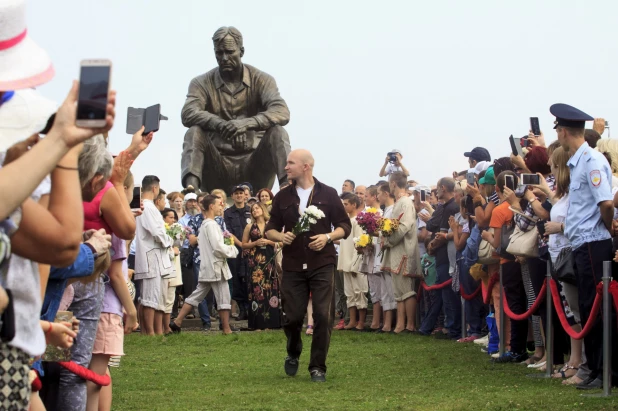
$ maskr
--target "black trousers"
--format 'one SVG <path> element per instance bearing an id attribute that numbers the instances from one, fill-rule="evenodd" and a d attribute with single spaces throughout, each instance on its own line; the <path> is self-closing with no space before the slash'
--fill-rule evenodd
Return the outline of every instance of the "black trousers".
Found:
<path id="1" fill-rule="evenodd" d="M 516 314 L 521 314 L 527 311 L 527 298 L 523 283 L 520 264 L 516 262 L 509 262 L 501 264 L 502 276 L 502 283 L 508 304 L 511 311 Z M 511 328 L 510 351 L 517 354 L 520 354 L 526 351 L 526 347 L 528 331 L 528 320 L 517 321 L 510 319 Z"/>
<path id="2" fill-rule="evenodd" d="M 596 294 L 596 287 L 603 275 L 603 261 L 612 261 L 612 239 L 587 243 L 572 251 L 576 267 L 579 307 L 582 327 L 586 325 L 588 321 L 593 321 L 594 325 L 588 335 L 584 337 L 584 344 L 587 361 L 591 372 L 590 377 L 597 377 L 602 378 L 603 360 L 603 330 L 601 312 L 594 318 L 590 318 L 591 310 Z M 612 360 L 612 367 L 615 381 L 616 372 L 618 372 L 618 355 L 614 354 Z M 613 341 L 618 341 L 616 337 L 616 320 L 611 321 Z M 613 353 L 617 352 L 615 343 Z"/>
<path id="3" fill-rule="evenodd" d="M 334 265 L 328 265 L 312 271 L 292 272 L 284 271 L 282 277 L 281 293 L 282 299 L 282 307 L 285 314 L 283 324 L 284 329 L 287 339 L 287 350 L 288 356 L 298 358 L 302 351 L 302 340 L 301 335 L 303 323 L 306 313 L 310 292 L 312 297 L 314 328 L 309 366 L 310 371 L 315 369 L 326 373 L 326 362 L 334 318 L 334 281 L 335 269 Z"/>

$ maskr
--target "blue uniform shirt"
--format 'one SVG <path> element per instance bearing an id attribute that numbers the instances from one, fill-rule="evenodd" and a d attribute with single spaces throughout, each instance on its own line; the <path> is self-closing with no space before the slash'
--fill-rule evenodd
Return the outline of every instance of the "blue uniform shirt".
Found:
<path id="1" fill-rule="evenodd" d="M 612 173 L 606 158 L 599 152 L 590 148 L 585 141 L 567 163 L 570 170 L 571 180 L 569 188 L 569 207 L 565 223 L 565 234 L 569 240 L 574 250 L 587 243 L 609 239 L 611 235 L 604 225 L 598 204 L 604 201 L 612 201 L 613 197 L 611 191 Z"/>

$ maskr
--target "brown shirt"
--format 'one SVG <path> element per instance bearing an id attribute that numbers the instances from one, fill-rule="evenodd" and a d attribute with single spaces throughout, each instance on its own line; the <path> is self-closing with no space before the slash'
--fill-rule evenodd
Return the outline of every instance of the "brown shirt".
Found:
<path id="1" fill-rule="evenodd" d="M 282 267 L 284 271 L 298 272 L 303 271 L 312 271 L 330 264 L 336 265 L 336 251 L 333 243 L 329 243 L 320 251 L 314 251 L 308 248 L 308 244 L 312 241 L 310 237 L 319 234 L 328 234 L 335 228 L 342 228 L 345 233 L 344 239 L 349 236 L 351 229 L 351 222 L 335 189 L 319 182 L 316 178 L 312 198 L 309 205 L 314 205 L 324 212 L 325 216 L 310 227 L 310 231 L 300 234 L 290 245 L 283 247 L 283 260 Z M 300 218 L 299 208 L 300 200 L 296 190 L 296 183 L 280 191 L 275 197 L 272 204 L 271 217 L 265 230 L 291 231 Z"/>

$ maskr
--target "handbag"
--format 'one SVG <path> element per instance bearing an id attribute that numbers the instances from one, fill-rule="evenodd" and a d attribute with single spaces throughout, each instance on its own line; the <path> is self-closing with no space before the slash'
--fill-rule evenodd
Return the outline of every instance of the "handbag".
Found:
<path id="1" fill-rule="evenodd" d="M 555 263 L 553 263 L 553 272 L 558 281 L 559 281 L 573 285 L 577 285 L 576 275 L 576 271 L 575 262 L 572 255 L 572 251 L 571 247 L 564 247 L 560 252 L 557 258 Z"/>
<path id="2" fill-rule="evenodd" d="M 495 257 L 494 255 L 496 251 L 494 247 L 490 243 L 485 240 L 481 240 L 479 245 L 478 258 L 477 262 L 484 265 L 491 264 L 495 264 L 499 263 L 499 258 Z M 493 229 L 490 228 L 489 231 L 493 233 Z"/>
<path id="3" fill-rule="evenodd" d="M 516 224 L 512 234 L 510 237 L 506 251 L 510 254 L 516 256 L 534 258 L 539 256 L 538 234 L 538 230 L 536 227 L 536 219 L 528 217 L 528 216 L 510 207 L 509 208 L 511 211 L 524 217 L 534 223 L 534 224 L 530 230 L 526 231 L 521 230 Z"/>

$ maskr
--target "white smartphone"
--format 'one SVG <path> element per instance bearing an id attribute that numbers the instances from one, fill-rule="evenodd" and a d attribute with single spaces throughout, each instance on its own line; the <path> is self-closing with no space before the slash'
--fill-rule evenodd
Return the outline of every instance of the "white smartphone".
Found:
<path id="1" fill-rule="evenodd" d="M 111 61 L 107 59 L 90 59 L 88 60 L 82 60 L 80 66 L 80 76 L 79 93 L 77 109 L 76 124 L 78 127 L 89 128 L 97 128 L 104 127 L 106 123 L 106 111 L 110 86 L 111 74 Z"/>

